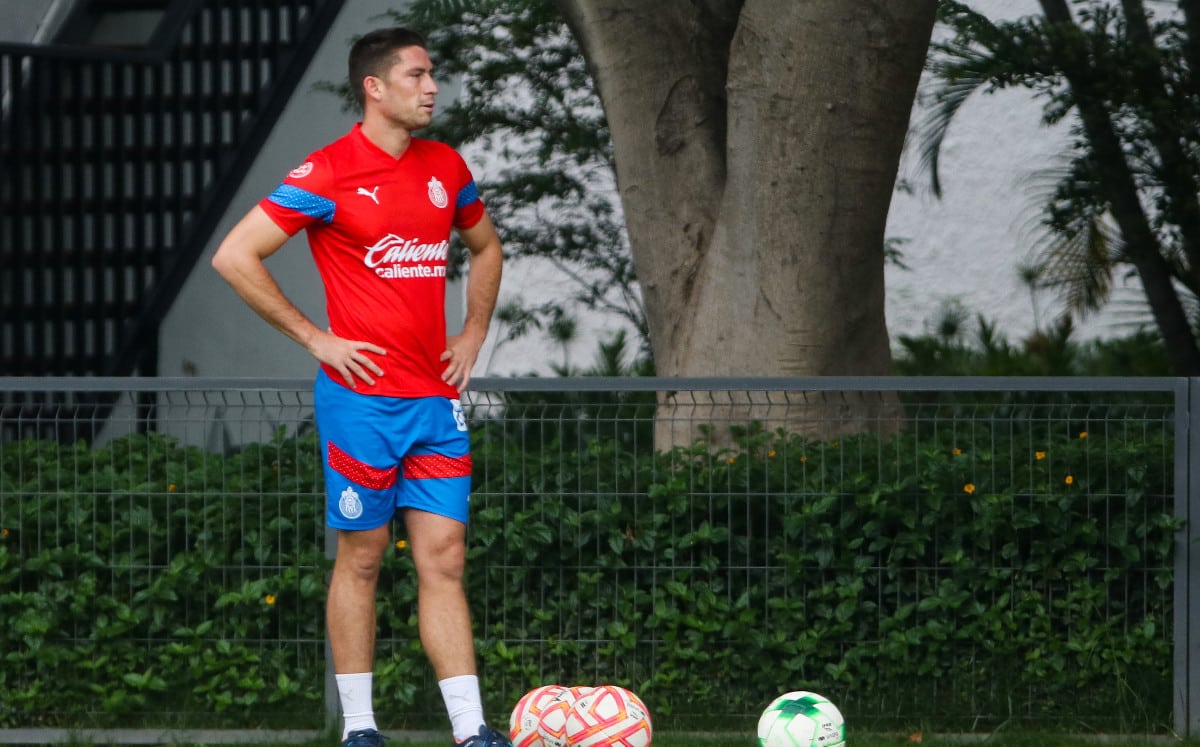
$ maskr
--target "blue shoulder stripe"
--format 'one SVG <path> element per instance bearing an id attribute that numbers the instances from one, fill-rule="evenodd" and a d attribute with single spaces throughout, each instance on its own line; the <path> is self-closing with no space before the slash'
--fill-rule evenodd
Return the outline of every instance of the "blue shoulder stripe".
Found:
<path id="1" fill-rule="evenodd" d="M 270 201 L 285 208 L 291 209 L 326 223 L 332 223 L 335 211 L 335 203 L 327 198 L 312 193 L 289 184 L 281 184 L 267 197 Z"/>
<path id="2" fill-rule="evenodd" d="M 465 185 L 459 193 L 456 200 L 456 210 L 469 205 L 479 199 L 477 188 L 474 179 Z"/>

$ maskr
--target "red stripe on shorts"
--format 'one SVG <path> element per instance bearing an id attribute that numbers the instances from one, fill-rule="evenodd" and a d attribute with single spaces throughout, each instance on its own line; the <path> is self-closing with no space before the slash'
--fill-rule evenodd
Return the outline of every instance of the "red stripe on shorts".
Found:
<path id="1" fill-rule="evenodd" d="M 328 460 L 330 467 L 346 478 L 368 489 L 380 490 L 393 487 L 397 483 L 398 469 L 395 465 L 388 469 L 377 468 L 366 464 L 352 457 L 336 446 L 333 442 L 329 442 L 328 449 Z"/>
<path id="2" fill-rule="evenodd" d="M 427 479 L 469 477 L 472 472 L 472 462 L 469 454 L 458 457 L 450 457 L 435 454 L 411 455 L 405 457 L 403 461 L 405 479 Z"/>

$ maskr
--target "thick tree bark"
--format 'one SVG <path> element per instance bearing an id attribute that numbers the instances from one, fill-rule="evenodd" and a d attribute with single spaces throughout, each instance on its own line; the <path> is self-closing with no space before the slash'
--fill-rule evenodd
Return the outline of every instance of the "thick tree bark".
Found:
<path id="1" fill-rule="evenodd" d="M 769 376 L 880 375 L 891 373 L 892 364 L 884 314 L 884 229 L 909 116 L 934 21 L 936 0 L 662 0 L 557 0 L 591 65 L 612 132 L 620 191 L 644 299 L 658 374 L 666 376 Z M 841 419 L 834 432 L 861 429 L 861 424 Z"/>
<path id="2" fill-rule="evenodd" d="M 587 59 L 602 99 L 613 140 L 618 182 L 658 370 L 660 375 L 683 375 L 671 362 L 681 316 L 695 294 L 696 276 L 710 248 L 726 180 L 726 82 L 729 48 L 736 26 L 739 1 L 696 3 L 671 0 L 651 3 L 644 0 L 558 0 Z"/>

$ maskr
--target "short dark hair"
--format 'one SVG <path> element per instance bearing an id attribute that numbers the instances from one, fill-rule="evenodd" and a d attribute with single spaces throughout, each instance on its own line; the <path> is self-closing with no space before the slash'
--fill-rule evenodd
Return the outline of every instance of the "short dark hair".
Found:
<path id="1" fill-rule="evenodd" d="M 366 76 L 385 77 L 388 70 L 395 62 L 395 56 L 401 49 L 414 46 L 427 49 L 427 41 L 421 33 L 411 29 L 400 27 L 375 29 L 356 40 L 350 50 L 348 64 L 349 81 L 351 92 L 360 109 L 365 107 L 365 95 L 362 82 Z"/>

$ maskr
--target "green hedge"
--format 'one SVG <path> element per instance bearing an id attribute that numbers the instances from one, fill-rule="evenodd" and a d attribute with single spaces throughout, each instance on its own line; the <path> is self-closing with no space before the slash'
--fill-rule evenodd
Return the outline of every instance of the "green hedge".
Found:
<path id="1" fill-rule="evenodd" d="M 468 580 L 489 713 L 505 713 L 524 691 L 538 684 L 618 683 L 636 689 L 663 724 L 750 724 L 767 701 L 786 689 L 814 689 L 830 695 L 855 722 L 950 728 L 992 728 L 1018 718 L 1087 729 L 1164 729 L 1171 719 L 1173 487 L 1171 439 L 1148 428 L 1136 438 L 991 426 L 981 421 L 970 428 L 820 442 L 782 433 L 742 432 L 733 449 L 634 453 L 625 435 L 564 439 L 543 432 L 535 445 L 512 424 L 484 423 L 474 432 L 476 472 Z M 313 434 L 306 430 L 220 458 L 155 434 L 124 437 L 98 449 L 30 441 L 0 444 L 0 726 L 322 725 L 324 550 L 319 464 Z M 378 711 L 389 728 L 445 719 L 415 634 L 415 592 L 409 556 L 401 545 L 387 558 L 379 605 Z"/>

